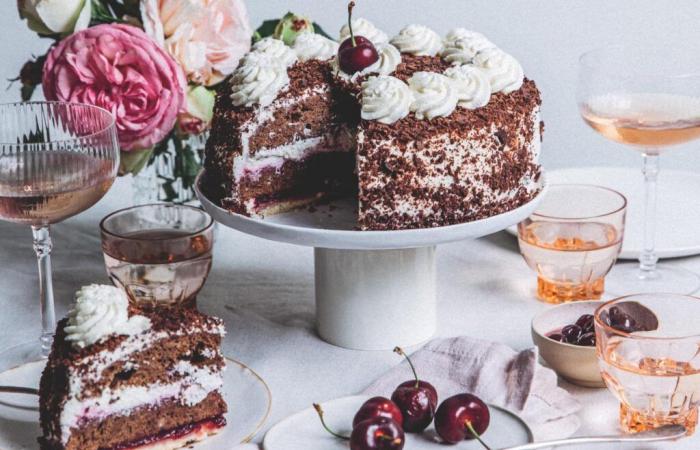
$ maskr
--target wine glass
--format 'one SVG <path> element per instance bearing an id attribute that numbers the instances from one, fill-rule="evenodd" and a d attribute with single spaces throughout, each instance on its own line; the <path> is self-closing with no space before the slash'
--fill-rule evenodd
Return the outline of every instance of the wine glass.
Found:
<path id="1" fill-rule="evenodd" d="M 641 152 L 643 157 L 643 173 L 645 184 L 644 242 L 638 265 L 623 264 L 616 268 L 609 278 L 610 290 L 619 294 L 635 292 L 664 292 L 687 294 L 695 292 L 700 286 L 700 278 L 690 271 L 662 264 L 657 266 L 658 257 L 655 251 L 656 196 L 660 154 L 672 146 L 700 138 L 700 53 L 671 46 L 612 46 L 588 52 L 580 56 L 577 99 L 580 112 L 585 122 L 604 137 L 629 146 Z"/>
<path id="2" fill-rule="evenodd" d="M 119 162 L 119 151 L 114 117 L 107 111 L 90 105 L 55 102 L 32 102 L 0 105 L 0 220 L 30 225 L 33 236 L 33 246 L 38 260 L 42 331 L 39 345 L 35 342 L 23 344 L 3 352 L 2 358 L 5 364 L 21 364 L 47 357 L 51 348 L 55 326 L 55 318 L 50 255 L 52 244 L 49 231 L 50 225 L 82 212 L 100 200 L 112 185 L 117 173 Z"/>

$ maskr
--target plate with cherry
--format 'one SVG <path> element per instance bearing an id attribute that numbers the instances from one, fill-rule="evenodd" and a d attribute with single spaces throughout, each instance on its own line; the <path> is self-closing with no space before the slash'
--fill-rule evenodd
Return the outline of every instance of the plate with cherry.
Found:
<path id="1" fill-rule="evenodd" d="M 407 358 L 414 378 L 402 383 L 387 397 L 354 396 L 341 398 L 318 404 L 291 416 L 274 426 L 266 435 L 263 444 L 265 450 L 426 450 L 453 447 L 459 449 L 496 449 L 525 444 L 533 441 L 532 434 L 527 424 L 514 413 L 493 405 L 488 405 L 475 395 L 465 392 L 441 400 L 435 387 L 427 381 L 420 379 L 409 358 L 397 347 L 395 352 Z"/>

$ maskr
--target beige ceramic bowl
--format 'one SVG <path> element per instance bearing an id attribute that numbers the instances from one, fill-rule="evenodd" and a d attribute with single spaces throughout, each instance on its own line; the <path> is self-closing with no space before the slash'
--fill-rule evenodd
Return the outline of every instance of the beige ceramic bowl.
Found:
<path id="1" fill-rule="evenodd" d="M 573 323 L 583 314 L 593 314 L 597 307 L 605 302 L 599 301 L 576 301 L 578 302 L 565 303 L 555 306 L 540 313 L 532 320 L 532 337 L 542 359 L 561 377 L 574 384 L 586 387 L 601 387 L 605 386 L 600 374 L 595 347 L 584 347 L 555 341 L 546 337 L 547 333 Z"/>

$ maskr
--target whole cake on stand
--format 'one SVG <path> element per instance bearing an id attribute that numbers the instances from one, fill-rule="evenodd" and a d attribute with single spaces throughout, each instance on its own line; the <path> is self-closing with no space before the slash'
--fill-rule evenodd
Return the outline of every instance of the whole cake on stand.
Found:
<path id="1" fill-rule="evenodd" d="M 266 238 L 316 247 L 316 295 L 319 332 L 324 339 L 344 347 L 368 349 L 414 344 L 429 338 L 435 331 L 435 244 L 476 237 L 503 229 L 532 213 L 544 186 L 538 161 L 541 141 L 540 94 L 534 82 L 526 78 L 518 61 L 479 33 L 457 27 L 442 37 L 423 25 L 408 25 L 391 39 L 365 19 L 356 19 L 340 30 L 341 44 L 316 34 L 300 34 L 291 47 L 271 37 L 258 41 L 217 97 L 211 133 L 206 149 L 205 168 L 198 181 L 200 200 L 215 219 L 229 226 Z M 315 206 L 300 211 L 299 207 L 318 203 L 334 200 L 331 214 L 314 214 Z M 389 327 L 380 317 L 395 316 L 400 315 Z"/>

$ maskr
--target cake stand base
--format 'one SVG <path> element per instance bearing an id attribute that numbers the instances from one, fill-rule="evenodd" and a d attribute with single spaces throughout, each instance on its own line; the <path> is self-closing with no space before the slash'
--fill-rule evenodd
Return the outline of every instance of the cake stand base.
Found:
<path id="1" fill-rule="evenodd" d="M 421 343 L 432 337 L 436 329 L 435 245 L 418 248 L 380 250 L 315 249 L 316 305 L 317 329 L 321 338 L 330 343 L 345 348 L 363 350 L 390 350 L 397 346 L 409 346 Z"/>

